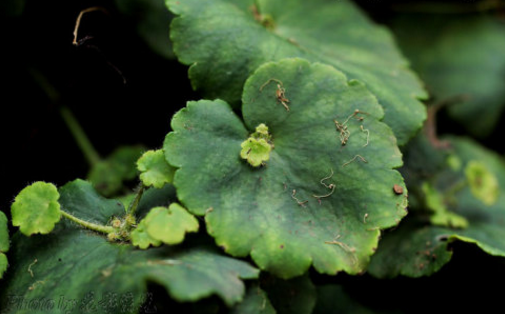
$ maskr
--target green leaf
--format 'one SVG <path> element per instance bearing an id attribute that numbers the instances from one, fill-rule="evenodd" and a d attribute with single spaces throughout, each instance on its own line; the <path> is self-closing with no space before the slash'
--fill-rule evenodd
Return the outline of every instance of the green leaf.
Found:
<path id="1" fill-rule="evenodd" d="M 4 278 L 3 277 L 4 272 L 7 270 L 8 266 L 8 262 L 7 258 L 5 254 L 0 252 L 0 279 Z"/>
<path id="2" fill-rule="evenodd" d="M 12 217 L 12 225 L 20 227 L 20 231 L 27 236 L 37 233 L 46 234 L 52 231 L 55 225 L 61 219 L 60 206 L 58 200 L 60 196 L 56 187 L 52 183 L 36 182 L 25 188 L 19 193 L 11 207 Z"/>
<path id="3" fill-rule="evenodd" d="M 6 216 L 1 210 L 0 213 L 0 252 L 7 252 L 9 249 L 10 244 L 9 239 L 8 221 Z"/>
<path id="4" fill-rule="evenodd" d="M 125 215 L 125 209 L 121 202 L 111 199 L 107 199 L 98 193 L 89 182 L 78 179 L 67 184 L 60 188 L 60 202 L 62 209 L 68 212 L 74 216 L 92 223 L 101 224 L 107 224 L 110 220 L 103 217 L 120 217 Z M 68 223 L 73 224 L 73 223 L 65 221 Z"/>
<path id="5" fill-rule="evenodd" d="M 277 313 L 282 314 L 309 314 L 313 311 L 316 301 L 316 289 L 309 277 L 308 274 L 287 280 L 283 280 L 267 274 L 263 274 L 260 279 L 261 286 L 266 292 L 271 302 Z"/>
<path id="6" fill-rule="evenodd" d="M 499 192 L 499 187 L 497 179 L 492 172 L 487 169 L 486 165 L 480 161 L 472 160 L 467 165 L 465 169 L 465 174 L 470 186 L 470 190 L 474 197 L 482 201 L 484 204 L 489 206 L 494 204 L 497 200 Z"/>
<path id="7" fill-rule="evenodd" d="M 93 166 L 88 174 L 87 178 L 102 195 L 107 196 L 115 195 L 121 192 L 124 188 L 124 182 L 132 180 L 137 176 L 136 162 L 142 154 L 144 148 L 140 146 L 123 146 L 125 147 L 120 147 L 113 152 L 105 159 L 99 162 Z"/>
<path id="8" fill-rule="evenodd" d="M 400 275 L 411 277 L 418 277 L 430 275 L 440 270 L 452 257 L 452 252 L 448 250 L 447 245 L 448 235 L 454 233 L 453 229 L 427 225 L 414 219 L 413 222 L 402 223 L 400 227 L 397 229 L 385 234 L 379 245 L 377 252 L 372 258 L 368 271 L 373 276 L 381 278 L 391 278 Z"/>
<path id="9" fill-rule="evenodd" d="M 406 62 L 399 52 L 389 31 L 371 21 L 350 1 L 316 1 L 246 0 L 238 1 L 216 0 L 205 1 L 195 0 L 168 0 L 167 5 L 172 12 L 180 16 L 173 20 L 171 27 L 171 37 L 174 43 L 174 52 L 182 63 L 190 65 L 189 76 L 195 89 L 202 91 L 206 98 L 221 98 L 234 105 L 239 102 L 244 82 L 249 75 L 263 63 L 289 57 L 301 57 L 313 61 L 329 64 L 340 70 L 350 78 L 362 81 L 377 97 L 387 113 L 384 121 L 391 126 L 400 144 L 404 144 L 421 127 L 426 115 L 424 107 L 415 97 L 422 98 L 427 96 L 416 76 L 409 70 Z"/>
<path id="10" fill-rule="evenodd" d="M 62 221 L 50 235 L 44 236 L 23 237 L 18 234 L 13 237 L 12 256 L 15 261 L 2 285 L 0 306 L 5 313 L 44 313 L 25 308 L 20 308 L 16 300 L 67 300 L 65 312 L 74 313 L 92 312 L 97 313 L 137 313 L 146 296 L 148 283 L 155 283 L 165 288 L 172 298 L 180 302 L 194 301 L 216 294 L 229 306 L 241 301 L 245 291 L 244 284 L 241 279 L 257 278 L 258 271 L 246 263 L 217 253 L 210 249 L 195 246 L 185 247 L 163 247 L 146 250 L 137 250 L 133 246 L 121 243 L 110 243 L 104 237 L 77 227 L 69 221 Z M 61 199 L 62 207 L 86 220 L 92 220 L 103 224 L 107 223 L 112 215 L 117 215 L 123 210 L 115 201 L 97 198 L 95 203 L 89 205 L 91 186 L 83 181 L 74 181 L 61 189 Z M 73 299 L 77 301 L 71 308 Z M 12 296 L 20 297 L 12 300 Z"/>
<path id="11" fill-rule="evenodd" d="M 275 314 L 276 312 L 266 294 L 259 286 L 258 284 L 254 284 L 246 290 L 246 294 L 243 301 L 237 305 L 231 310 L 231 314 Z"/>
<path id="12" fill-rule="evenodd" d="M 144 153 L 141 158 L 137 162 L 137 169 L 141 172 L 140 177 L 145 186 L 154 186 L 155 188 L 159 188 L 163 187 L 166 183 L 170 183 L 173 181 L 173 177 L 175 169 L 168 164 L 164 158 L 164 154 L 162 150 L 158 150 L 154 151 L 151 150 Z"/>
<path id="13" fill-rule="evenodd" d="M 271 143 L 271 137 L 268 133 L 268 127 L 263 124 L 256 127 L 256 131 L 245 141 L 241 145 L 242 149 L 240 153 L 240 157 L 247 160 L 250 165 L 257 167 L 263 164 L 268 161 L 273 147 Z"/>
<path id="14" fill-rule="evenodd" d="M 8 266 L 8 261 L 6 256 L 4 253 L 8 251 L 10 246 L 8 227 L 8 223 L 7 218 L 4 213 L 0 211 L 0 280 L 3 276 L 3 274 L 6 270 Z"/>
<path id="15" fill-rule="evenodd" d="M 505 163 L 502 157 L 488 150 L 471 140 L 457 137 L 449 137 L 448 140 L 452 147 L 450 151 L 433 150 L 433 159 L 427 158 L 422 162 L 426 164 L 440 159 L 441 156 L 450 157 L 456 156 L 462 167 L 452 167 L 452 162 L 432 173 L 424 173 L 425 178 L 429 178 L 430 185 L 442 199 L 440 201 L 450 213 L 456 214 L 466 220 L 467 226 L 463 229 L 433 226 L 422 220 L 422 212 L 427 206 L 426 202 L 419 202 L 416 208 L 412 208 L 413 215 L 412 222 L 403 225 L 399 228 L 385 235 L 381 241 L 377 252 L 372 259 L 369 270 L 376 277 L 393 277 L 399 274 L 412 277 L 429 275 L 437 271 L 450 260 L 452 253 L 447 251 L 448 244 L 454 241 L 461 241 L 473 243 L 489 254 L 497 256 L 505 256 L 505 245 L 503 241 L 505 234 Z M 488 175 L 492 175 L 496 179 L 499 189 L 498 194 L 493 187 L 487 192 L 493 197 L 497 197 L 496 202 L 491 205 L 486 205 L 481 199 L 482 195 L 475 196 L 468 181 L 465 169 L 471 166 L 477 162 L 486 166 Z M 415 186 L 423 183 L 408 180 L 408 186 L 412 193 L 421 189 Z M 411 165 L 410 153 L 407 153 L 406 171 L 414 172 L 415 164 Z M 416 141 L 416 145 L 430 145 L 425 141 Z M 418 151 L 419 147 L 413 150 Z"/>
<path id="16" fill-rule="evenodd" d="M 393 169 L 403 163 L 391 129 L 377 120 L 382 117 L 382 110 L 375 98 L 364 86 L 356 81 L 348 82 L 345 76 L 330 66 L 310 63 L 300 59 L 289 59 L 262 66 L 245 84 L 243 109 L 244 123 L 239 119 L 228 104 L 220 100 L 191 102 L 172 118 L 172 132 L 167 135 L 164 148 L 168 162 L 178 167 L 174 179 L 179 200 L 195 215 L 206 215 L 207 230 L 226 251 L 236 257 L 250 254 L 259 267 L 287 279 L 302 274 L 312 265 L 321 273 L 334 274 L 341 270 L 354 274 L 363 271 L 376 246 L 381 229 L 396 225 L 405 214 L 406 188 L 403 195 L 397 195 L 392 191 L 395 184 L 404 187 L 401 175 Z M 255 168 L 240 158 L 241 144 L 261 122 L 268 126 L 275 147 L 266 166 Z M 261 86 L 273 77 L 282 81 L 290 102 L 290 112 L 275 100 L 275 85 L 271 84 L 260 90 Z M 345 146 L 341 141 L 335 123 L 337 118 L 350 134 Z"/>
<path id="17" fill-rule="evenodd" d="M 161 245 L 163 243 L 159 240 L 155 239 L 148 234 L 145 220 L 141 220 L 138 224 L 136 228 L 132 231 L 130 235 L 131 239 L 133 245 L 138 247 L 142 249 L 146 249 L 150 246 L 152 246 L 156 247 Z"/>
<path id="18" fill-rule="evenodd" d="M 455 213 L 448 210 L 444 202 L 443 196 L 432 186 L 428 182 L 424 182 L 422 189 L 424 193 L 427 208 L 433 211 L 432 215 L 430 216 L 430 220 L 432 224 L 440 226 L 444 226 L 458 228 L 466 228 L 468 225 L 468 220 L 465 218 Z"/>
<path id="19" fill-rule="evenodd" d="M 505 104 L 505 78 L 503 74 L 505 70 L 505 25 L 497 18 L 491 15 L 479 14 L 469 14 L 450 16 L 444 14 L 435 15 L 409 14 L 400 17 L 392 24 L 402 49 L 412 62 L 412 67 L 420 74 L 435 102 L 444 103 L 454 103 L 449 108 L 450 115 L 458 121 L 474 134 L 482 137 L 490 134 L 499 120 Z"/>
<path id="20" fill-rule="evenodd" d="M 194 216 L 187 212 L 185 208 L 176 203 L 172 203 L 168 209 L 164 207 L 157 207 L 152 209 L 143 220 L 148 234 L 152 238 L 163 242 L 163 243 L 172 245 L 181 243 L 184 239 L 186 233 L 191 232 L 197 232 L 199 228 L 199 224 L 197 220 Z"/>

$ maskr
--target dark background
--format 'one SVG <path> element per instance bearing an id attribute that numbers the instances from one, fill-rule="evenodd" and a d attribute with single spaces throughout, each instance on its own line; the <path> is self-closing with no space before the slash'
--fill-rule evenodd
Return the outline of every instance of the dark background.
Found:
<path id="1" fill-rule="evenodd" d="M 76 178 L 84 178 L 88 170 L 87 164 L 58 112 L 59 102 L 72 110 L 100 154 L 104 157 L 119 145 L 142 143 L 148 148 L 161 148 L 165 134 L 170 130 L 169 123 L 171 116 L 189 100 L 200 98 L 192 90 L 187 77 L 187 68 L 174 60 L 169 60 L 154 53 L 136 33 L 134 21 L 122 15 L 116 8 L 114 1 L 28 0 L 21 11 L 12 8 L 13 1 L 0 0 L 1 63 L 0 143 L 1 151 L 0 172 L 1 176 L 0 209 L 9 214 L 11 201 L 21 189 L 35 181 L 51 182 L 59 186 Z M 439 272 L 430 278 L 414 279 L 376 280 L 365 275 L 358 278 L 342 275 L 329 280 L 345 284 L 361 302 L 377 308 L 416 312 L 435 311 L 441 307 L 452 310 L 464 308 L 470 304 L 479 304 L 482 309 L 500 303 L 500 283 L 497 288 L 493 283 L 502 281 L 505 277 L 504 259 L 486 255 L 472 245 L 459 243 L 454 246 L 454 259 Z M 392 13 L 389 8 L 390 1 L 362 1 L 360 3 L 377 21 L 386 22 Z M 73 46 L 73 32 L 77 16 L 81 10 L 97 5 L 105 8 L 108 13 L 94 12 L 83 17 L 79 31 L 79 38 L 90 37 L 78 46 Z M 41 75 L 55 88 L 60 96 L 58 103 L 48 97 L 34 73 Z M 483 142 L 502 153 L 504 149 L 499 137 L 504 132 L 501 126 L 494 135 Z M 442 115 L 440 125 L 442 132 L 463 133 L 460 127 L 453 124 Z M 325 283 L 330 278 L 314 275 L 315 283 Z"/>

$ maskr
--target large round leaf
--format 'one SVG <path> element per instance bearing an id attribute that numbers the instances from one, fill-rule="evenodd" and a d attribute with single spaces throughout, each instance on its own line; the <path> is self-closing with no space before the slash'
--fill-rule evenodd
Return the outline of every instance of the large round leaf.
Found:
<path id="1" fill-rule="evenodd" d="M 418 80 L 408 67 L 387 30 L 371 22 L 351 1 L 343 0 L 336 1 L 320 0 L 311 1 L 253 0 L 230 1 L 226 0 L 167 0 L 168 8 L 180 17 L 173 20 L 171 32 L 175 52 L 181 62 L 191 66 L 189 73 L 193 86 L 201 91 L 209 98 L 220 98 L 235 104 L 239 101 L 244 81 L 261 64 L 268 61 L 275 61 L 288 57 L 300 57 L 332 65 L 343 72 L 351 79 L 360 79 L 376 95 L 386 111 L 385 122 L 392 127 L 400 144 L 404 144 L 422 124 L 425 117 L 424 107 L 415 97 L 427 97 Z"/>
<path id="2" fill-rule="evenodd" d="M 473 243 L 489 254 L 499 256 L 505 256 L 505 245 L 503 240 L 505 236 L 505 163 L 502 157 L 486 149 L 469 139 L 453 137 L 448 139 L 453 149 L 448 151 L 437 151 L 431 147 L 431 158 L 424 159 L 423 163 L 434 163 L 439 164 L 442 156 L 446 157 L 445 167 L 439 168 L 425 177 L 443 197 L 443 203 L 450 212 L 465 219 L 468 223 L 465 228 L 455 228 L 435 226 L 425 221 L 421 224 L 417 218 L 386 235 L 380 243 L 377 253 L 372 259 L 369 271 L 377 277 L 391 277 L 399 275 L 414 277 L 429 275 L 437 271 L 451 259 L 452 253 L 447 251 L 447 246 L 450 242 L 459 241 Z M 482 197 L 483 191 L 475 192 L 474 177 L 465 174 L 474 167 L 475 163 L 479 163 L 488 170 L 475 174 L 482 176 L 476 180 L 495 199 L 491 205 L 489 201 L 490 197 Z M 413 210 L 416 215 L 426 209 L 426 202 L 422 200 L 423 195 L 418 195 L 421 200 Z M 407 171 L 416 172 L 416 158 L 411 163 L 408 157 Z M 498 192 L 493 185 L 485 184 L 487 176 L 492 176 L 497 183 Z M 411 192 L 416 190 L 415 184 L 421 186 L 422 182 L 408 180 L 408 184 Z M 417 146 L 424 145 L 429 145 L 427 141 L 416 141 Z M 430 150 L 427 146 L 422 150 Z M 419 151 L 419 147 L 412 149 Z"/>
<path id="3" fill-rule="evenodd" d="M 260 267 L 285 278 L 303 274 L 312 263 L 319 272 L 333 274 L 343 270 L 352 274 L 363 271 L 377 244 L 380 229 L 396 225 L 405 214 L 406 194 L 401 175 L 393 169 L 403 163 L 390 127 L 378 121 L 384 115 L 374 96 L 358 81 L 348 81 L 343 74 L 330 66 L 310 63 L 300 59 L 289 59 L 263 66 L 246 82 L 243 99 L 244 123 L 236 115 L 228 104 L 220 100 L 191 102 L 172 118 L 172 132 L 167 135 L 164 148 L 168 162 L 178 168 L 173 181 L 180 201 L 194 214 L 206 216 L 208 231 L 228 253 L 238 256 L 250 255 Z M 241 145 L 262 122 L 268 127 L 274 147 L 264 166 L 254 167 L 240 157 Z M 279 101 L 277 96 L 281 82 L 284 95 L 289 101 L 289 112 Z M 342 139 L 343 125 L 349 133 L 345 145 Z M 395 194 L 392 187 L 396 184 L 404 193 Z M 339 132 L 335 120 L 341 126 Z"/>
<path id="4" fill-rule="evenodd" d="M 18 233 L 13 238 L 12 255 L 12 267 L 2 285 L 0 304 L 3 313 L 43 313 L 58 311 L 69 313 L 138 313 L 144 301 L 150 301 L 146 296 L 148 283 L 155 283 L 165 287 L 172 298 L 179 301 L 193 301 L 216 294 L 229 306 L 241 300 L 245 292 L 244 284 L 239 278 L 257 278 L 258 271 L 246 263 L 220 254 L 210 249 L 194 246 L 184 247 L 163 247 L 146 250 L 138 250 L 129 244 L 108 242 L 105 237 L 81 228 L 66 220 L 57 225 L 50 235 L 26 237 Z M 83 181 L 75 181 L 60 189 L 61 197 L 60 202 L 63 208 L 81 218 L 104 224 L 113 216 L 119 215 L 125 211 L 117 202 L 100 197 L 89 184 Z M 144 312 L 150 312 L 144 308 Z"/>

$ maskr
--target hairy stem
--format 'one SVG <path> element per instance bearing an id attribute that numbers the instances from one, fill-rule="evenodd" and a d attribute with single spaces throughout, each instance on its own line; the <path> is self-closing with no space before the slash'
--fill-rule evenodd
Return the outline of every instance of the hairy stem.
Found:
<path id="1" fill-rule="evenodd" d="M 61 210 L 62 216 L 88 229 L 102 233 L 107 234 L 114 232 L 115 230 L 113 227 L 96 224 L 85 221 L 78 218 L 63 210 Z"/>
<path id="2" fill-rule="evenodd" d="M 85 133 L 73 114 L 67 107 L 63 106 L 60 109 L 60 113 L 67 126 L 70 130 L 79 147 L 83 153 L 89 165 L 92 166 L 98 163 L 101 159 L 98 153 L 93 146 Z"/>
<path id="3" fill-rule="evenodd" d="M 126 215 L 134 216 L 135 212 L 136 211 L 143 194 L 145 187 L 143 184 L 141 184 L 138 189 L 137 193 L 134 200 L 131 202 L 126 212 L 128 214 Z"/>

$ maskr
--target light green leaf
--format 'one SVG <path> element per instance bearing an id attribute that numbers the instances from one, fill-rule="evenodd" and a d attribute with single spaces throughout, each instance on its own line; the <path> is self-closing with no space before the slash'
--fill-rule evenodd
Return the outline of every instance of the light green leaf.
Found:
<path id="1" fill-rule="evenodd" d="M 251 166 L 256 167 L 263 165 L 269 160 L 273 145 L 271 141 L 271 136 L 268 132 L 268 127 L 262 123 L 256 127 L 256 131 L 246 140 L 241 144 L 241 149 L 240 156 L 242 159 L 246 159 Z"/>
<path id="2" fill-rule="evenodd" d="M 211 249 L 195 246 L 179 247 L 175 248 L 167 246 L 145 250 L 139 250 L 130 245 L 122 243 L 110 243 L 103 236 L 84 230 L 65 220 L 59 224 L 51 234 L 44 236 L 23 237 L 19 233 L 13 237 L 12 255 L 16 260 L 2 284 L 0 295 L 0 306 L 4 313 L 47 313 L 47 311 L 24 308 L 13 300 L 12 295 L 27 300 L 51 299 L 56 300 L 78 300 L 77 304 L 66 303 L 65 313 L 138 313 L 147 294 L 147 284 L 157 284 L 165 288 L 172 298 L 180 302 L 195 301 L 213 295 L 220 297 L 226 305 L 230 306 L 240 301 L 245 293 L 243 279 L 257 278 L 258 271 L 244 262 L 220 254 Z M 114 201 L 101 198 L 89 204 L 92 187 L 88 183 L 81 181 L 75 181 L 62 188 L 60 201 L 62 206 L 82 219 L 104 224 L 112 217 L 125 211 Z"/>
<path id="3" fill-rule="evenodd" d="M 195 215 L 206 215 L 207 230 L 228 253 L 237 256 L 251 255 L 259 267 L 283 278 L 290 278 L 302 274 L 312 265 L 321 273 L 334 274 L 341 270 L 354 274 L 363 271 L 377 244 L 380 230 L 397 224 L 405 214 L 406 192 L 401 175 L 394 169 L 403 163 L 392 132 L 388 126 L 378 121 L 383 113 L 375 98 L 357 81 L 348 82 L 345 76 L 330 66 L 310 63 L 300 59 L 289 59 L 264 65 L 247 81 L 244 92 L 243 123 L 228 104 L 220 100 L 191 102 L 172 118 L 172 132 L 167 135 L 164 147 L 167 161 L 178 168 L 174 180 L 179 200 Z M 240 158 L 241 144 L 262 123 L 268 126 L 274 146 L 266 166 L 254 168 Z M 290 112 L 275 100 L 275 83 L 260 89 L 272 76 L 282 81 L 290 102 Z M 340 126 L 345 125 L 350 135 L 345 145 L 340 140 L 341 135 L 335 125 L 338 118 Z M 396 195 L 392 189 L 396 183 L 404 188 L 404 195 Z"/>
<path id="4" fill-rule="evenodd" d="M 146 229 L 146 225 L 145 220 L 141 220 L 138 224 L 136 228 L 132 231 L 130 235 L 131 239 L 133 245 L 138 247 L 142 249 L 146 249 L 150 246 L 152 246 L 156 247 L 161 245 L 163 243 L 159 240 L 155 239 L 149 235 Z"/>
<path id="5" fill-rule="evenodd" d="M 0 252 L 0 279 L 4 278 L 3 277 L 4 272 L 7 270 L 8 266 L 8 262 L 7 258 L 5 254 Z"/>
<path id="6" fill-rule="evenodd" d="M 141 172 L 140 177 L 145 186 L 154 186 L 155 188 L 159 188 L 163 187 L 166 183 L 170 183 L 173 181 L 173 177 L 175 169 L 168 164 L 164 158 L 164 154 L 162 150 L 158 150 L 154 151 L 151 150 L 144 153 L 141 158 L 137 162 L 137 169 Z"/>
<path id="7" fill-rule="evenodd" d="M 199 224 L 197 220 L 194 216 L 187 212 L 185 208 L 176 203 L 172 203 L 168 209 L 164 207 L 157 207 L 152 209 L 143 220 L 148 234 L 153 239 L 161 241 L 166 244 L 178 244 L 183 241 L 186 233 L 191 232 L 197 232 L 199 228 Z"/>
<path id="8" fill-rule="evenodd" d="M 8 266 L 8 261 L 6 256 L 4 253 L 8 251 L 10 246 L 8 227 L 8 223 L 7 218 L 4 213 L 0 211 L 0 280 L 3 276 L 3 274 L 6 270 Z"/>
<path id="9" fill-rule="evenodd" d="M 6 216 L 1 210 L 0 213 L 0 252 L 6 252 L 9 250 L 10 244 L 9 240 L 8 221 Z"/>
<path id="10" fill-rule="evenodd" d="M 60 196 L 57 189 L 53 184 L 42 182 L 36 182 L 25 188 L 19 193 L 11 207 L 12 217 L 12 225 L 20 227 L 20 231 L 27 236 L 37 233 L 46 234 L 52 231 L 55 225 L 61 219 L 60 206 L 58 200 Z"/>
<path id="11" fill-rule="evenodd" d="M 428 182 L 424 182 L 422 186 L 422 190 L 424 194 L 426 205 L 427 208 L 433 211 L 430 217 L 430 220 L 433 225 L 444 226 L 458 228 L 466 228 L 468 225 L 468 220 L 465 218 L 453 212 L 449 211 L 444 203 L 443 196 L 432 186 Z"/>
<path id="12" fill-rule="evenodd" d="M 465 169 L 465 174 L 470 186 L 470 191 L 472 192 L 473 196 L 480 200 L 485 204 L 489 206 L 493 205 L 497 200 L 499 192 L 499 186 L 498 181 L 494 174 L 487 169 L 486 165 L 481 162 L 482 161 L 473 160 L 469 161 Z"/>
<path id="13" fill-rule="evenodd" d="M 414 277 L 429 275 L 437 271 L 450 260 L 452 253 L 447 251 L 448 244 L 455 241 L 462 241 L 475 244 L 490 255 L 505 256 L 505 245 L 503 241 L 505 237 L 505 164 L 502 157 L 490 151 L 469 139 L 453 137 L 447 138 L 453 149 L 449 151 L 431 149 L 433 157 L 424 159 L 423 164 L 435 163 L 443 157 L 456 156 L 461 162 L 461 166 L 457 170 L 446 163 L 438 163 L 446 166 L 432 172 L 423 172 L 424 177 L 429 179 L 431 186 L 441 198 L 439 202 L 444 205 L 448 212 L 456 215 L 465 219 L 467 223 L 466 229 L 433 226 L 422 219 L 423 210 L 432 208 L 425 208 L 427 202 L 419 202 L 416 208 L 412 208 L 413 215 L 411 223 L 404 224 L 398 229 L 386 234 L 380 244 L 377 252 L 372 259 L 369 270 L 376 277 L 393 277 L 399 274 Z M 492 205 L 486 205 L 477 197 L 473 194 L 464 171 L 476 161 L 485 165 L 488 172 L 496 178 L 499 189 L 496 202 Z M 416 172 L 418 158 L 411 159 L 409 151 L 430 150 L 427 148 L 409 147 L 406 156 L 406 172 Z M 409 188 L 412 193 L 421 190 L 421 182 L 407 180 Z M 428 141 L 416 141 L 414 146 L 429 145 Z M 491 190 L 491 195 L 497 195 Z M 424 199 L 423 194 L 419 198 Z"/>
<path id="14" fill-rule="evenodd" d="M 234 105 L 238 104 L 246 78 L 263 63 L 290 57 L 301 57 L 313 61 L 329 64 L 346 74 L 349 78 L 361 80 L 377 97 L 387 113 L 384 120 L 394 131 L 400 144 L 404 144 L 421 127 L 426 115 L 424 106 L 415 98 L 423 98 L 427 96 L 416 76 L 408 68 L 407 63 L 399 52 L 389 31 L 369 20 L 352 2 L 347 0 L 333 1 L 317 0 L 313 1 L 251 0 L 232 1 L 226 0 L 167 0 L 168 8 L 179 17 L 174 19 L 171 26 L 171 37 L 174 43 L 174 52 L 182 63 L 190 65 L 189 76 L 194 87 L 202 92 L 208 98 L 221 98 Z"/>
<path id="15" fill-rule="evenodd" d="M 452 104 L 448 108 L 451 116 L 456 119 L 466 128 L 474 134 L 480 136 L 489 135 L 498 122 L 505 105 L 505 78 L 503 74 L 505 70 L 505 25 L 496 17 L 484 14 L 436 15 L 411 14 L 398 17 L 392 25 L 402 49 L 412 62 L 412 66 L 419 74 L 424 81 L 435 102 Z"/>

